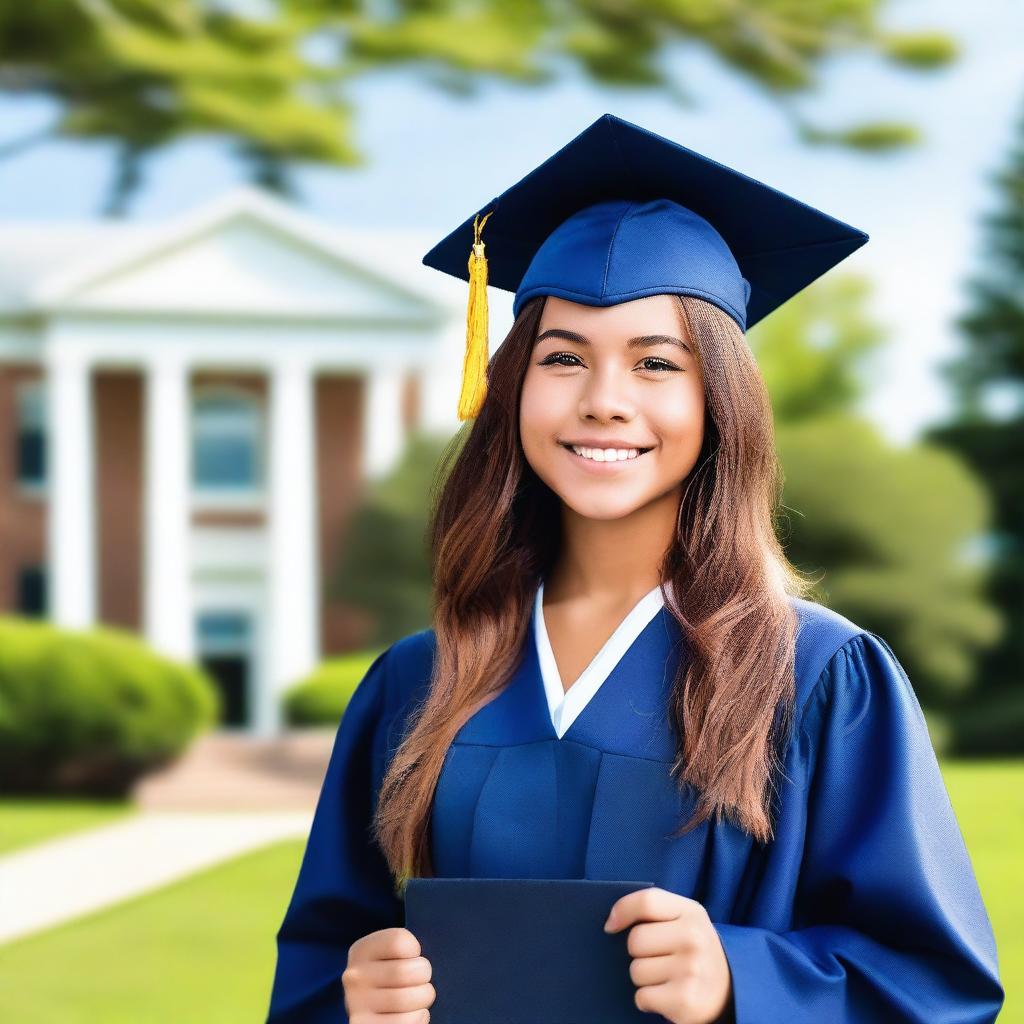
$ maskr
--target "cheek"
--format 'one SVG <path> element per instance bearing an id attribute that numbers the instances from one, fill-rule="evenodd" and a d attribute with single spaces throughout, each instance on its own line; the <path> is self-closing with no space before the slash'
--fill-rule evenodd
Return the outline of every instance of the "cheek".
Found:
<path id="1" fill-rule="evenodd" d="M 523 382 L 520 401 L 520 433 L 525 453 L 529 454 L 536 451 L 544 442 L 550 443 L 552 437 L 557 434 L 560 423 L 564 422 L 559 403 L 559 393 L 565 399 L 565 390 L 547 386 L 542 376 L 534 374 L 529 370 Z"/>
<path id="2" fill-rule="evenodd" d="M 684 457 L 688 453 L 699 451 L 703 439 L 705 415 L 705 404 L 703 391 L 687 381 L 687 386 L 674 391 L 671 395 L 660 396 L 656 402 L 652 402 L 647 410 L 647 418 L 653 430 L 661 440 L 664 452 L 670 455 L 680 455 Z"/>

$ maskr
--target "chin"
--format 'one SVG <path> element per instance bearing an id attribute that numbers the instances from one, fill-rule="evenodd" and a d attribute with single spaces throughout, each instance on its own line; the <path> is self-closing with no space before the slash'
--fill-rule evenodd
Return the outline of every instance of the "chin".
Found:
<path id="1" fill-rule="evenodd" d="M 610 521 L 625 518 L 638 510 L 644 503 L 639 501 L 624 501 L 621 496 L 609 496 L 609 500 L 594 500 L 590 501 L 568 500 L 564 494 L 559 494 L 561 499 L 565 505 L 582 518 L 604 521 Z"/>

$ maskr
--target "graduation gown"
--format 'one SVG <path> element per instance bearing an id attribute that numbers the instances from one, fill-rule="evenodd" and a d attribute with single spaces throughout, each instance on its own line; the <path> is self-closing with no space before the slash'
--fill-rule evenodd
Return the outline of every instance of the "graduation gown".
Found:
<path id="1" fill-rule="evenodd" d="M 515 877 L 643 880 L 703 903 L 719 935 L 731 970 L 736 1024 L 981 1024 L 995 1020 L 1004 997 L 993 933 L 914 690 L 886 641 L 817 603 L 791 598 L 800 620 L 796 649 L 797 719 L 785 752 L 774 841 L 761 845 L 729 822 L 706 822 L 683 837 L 668 836 L 696 807 L 696 796 L 668 776 L 676 745 L 667 717 L 667 698 L 686 639 L 655 590 L 640 601 L 567 694 L 561 687 L 544 629 L 539 589 L 522 658 L 507 687 L 464 724 L 449 750 L 436 791 L 429 838 L 435 872 L 440 877 Z M 403 925 L 404 913 L 381 852 L 367 831 L 381 780 L 414 706 L 429 686 L 435 636 L 429 629 L 401 638 L 373 661 L 340 722 L 297 881 L 279 931 L 268 1024 L 346 1022 L 341 976 L 351 942 L 373 930 Z"/>

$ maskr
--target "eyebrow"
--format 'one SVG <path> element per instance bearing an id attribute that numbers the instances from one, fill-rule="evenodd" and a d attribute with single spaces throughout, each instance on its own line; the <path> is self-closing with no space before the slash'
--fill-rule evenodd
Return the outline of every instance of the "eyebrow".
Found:
<path id="1" fill-rule="evenodd" d="M 629 349 L 653 347 L 660 344 L 670 344 L 683 349 L 693 356 L 693 351 L 689 344 L 671 335 L 659 334 L 637 336 L 629 339 L 626 344 Z M 550 328 L 538 336 L 536 344 L 549 337 L 557 337 L 586 346 L 591 344 L 590 340 L 583 335 L 570 330 L 559 328 Z"/>

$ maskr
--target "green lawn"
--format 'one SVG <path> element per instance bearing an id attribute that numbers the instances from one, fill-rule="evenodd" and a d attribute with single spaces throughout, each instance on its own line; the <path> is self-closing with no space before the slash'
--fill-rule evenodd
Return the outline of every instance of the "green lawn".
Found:
<path id="1" fill-rule="evenodd" d="M 1001 760 L 992 762 L 943 761 L 943 775 L 962 829 L 996 937 L 1001 978 L 1008 995 L 998 1024 L 1024 1024 L 1024 872 L 1020 869 L 1024 859 L 1024 761 Z"/>
<path id="2" fill-rule="evenodd" d="M 155 892 L 3 947 L 0 957 L 0 1018 L 7 1024 L 242 1024 L 255 1024 L 265 1018 L 275 959 L 274 938 L 294 883 L 304 843 L 294 840 L 274 845 L 203 872 Z"/>
<path id="3" fill-rule="evenodd" d="M 240 1024 L 264 1020 L 274 964 L 274 937 L 293 887 L 304 843 L 291 840 L 221 865 L 154 893 L 4 947 L 0 951 L 0 1019 L 11 1024 L 179 1024 L 186 1020 L 207 1024 Z M 946 762 L 942 767 L 996 933 L 1002 979 L 1009 995 L 999 1024 L 1024 1024 L 1024 996 L 1012 979 L 1024 978 L 1024 895 L 1018 866 L 1024 849 L 1024 761 Z M 8 805 L 0 804 L 0 823 L 8 816 Z"/>
<path id="4" fill-rule="evenodd" d="M 8 799 L 0 800 L 0 855 L 60 835 L 112 822 L 124 816 L 135 812 L 136 808 L 130 801 L 88 801 L 74 800 Z"/>

